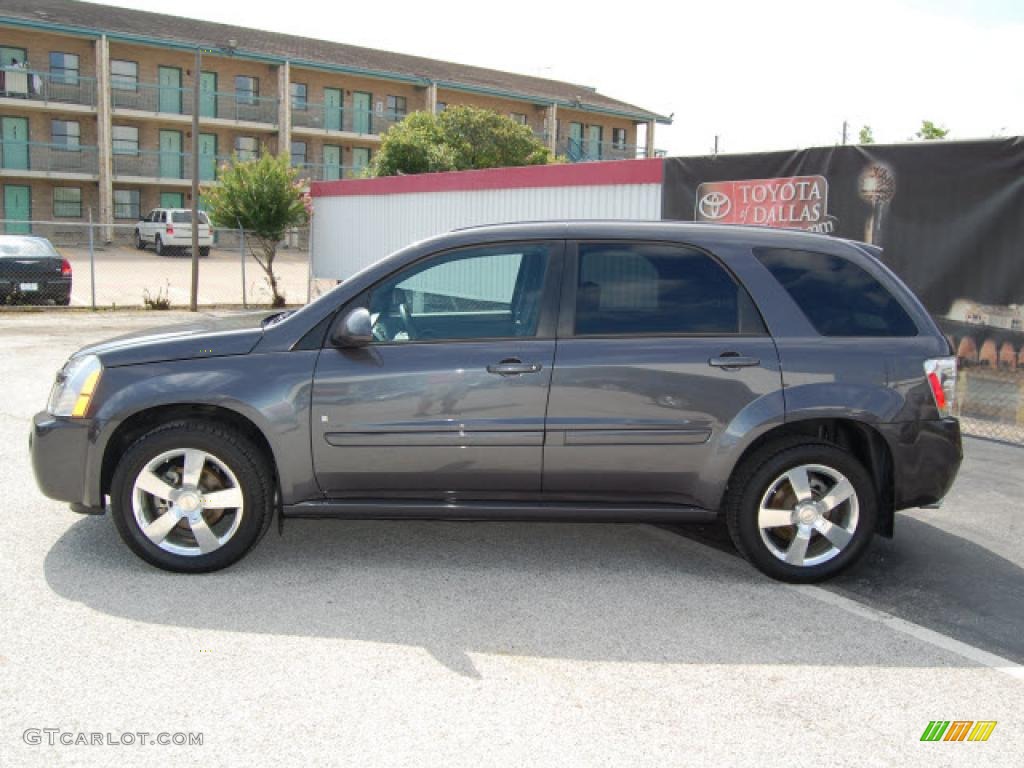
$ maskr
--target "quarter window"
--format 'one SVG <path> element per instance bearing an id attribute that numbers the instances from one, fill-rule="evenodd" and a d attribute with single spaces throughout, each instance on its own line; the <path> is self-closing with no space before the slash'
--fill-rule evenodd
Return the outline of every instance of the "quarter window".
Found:
<path id="1" fill-rule="evenodd" d="M 140 217 L 140 195 L 139 190 L 125 190 L 113 189 L 114 207 L 114 215 L 115 219 L 129 219 L 137 221 Z"/>
<path id="2" fill-rule="evenodd" d="M 579 335 L 652 335 L 675 334 L 707 335 L 764 333 L 764 328 L 749 296 L 718 263 L 704 253 L 679 246 L 656 244 L 580 243 L 574 332 Z"/>
<path id="3" fill-rule="evenodd" d="M 876 279 L 861 267 L 844 258 L 829 254 L 791 249 L 756 249 L 756 256 L 788 293 L 820 335 L 840 337 L 901 337 L 918 335 L 916 325 L 896 298 Z"/>
<path id="4" fill-rule="evenodd" d="M 543 242 L 471 248 L 437 256 L 413 266 L 380 284 L 370 292 L 368 304 L 372 319 L 375 339 L 382 342 L 397 342 L 527 337 L 536 335 L 540 315 L 541 293 L 551 247 Z"/>
<path id="5" fill-rule="evenodd" d="M 56 187 L 53 191 L 53 216 L 59 218 L 81 218 L 82 212 L 82 192 L 80 187 Z"/>
<path id="6" fill-rule="evenodd" d="M 111 60 L 110 64 L 111 70 L 111 87 L 116 90 L 136 91 L 138 86 L 138 62 L 119 60 Z"/>

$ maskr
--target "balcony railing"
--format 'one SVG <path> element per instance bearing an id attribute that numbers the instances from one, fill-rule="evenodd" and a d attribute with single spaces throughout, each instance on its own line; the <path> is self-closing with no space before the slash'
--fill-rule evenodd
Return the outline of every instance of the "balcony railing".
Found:
<path id="1" fill-rule="evenodd" d="M 141 150 L 134 154 L 116 153 L 112 155 L 113 173 L 114 177 L 130 177 L 153 178 L 172 180 L 188 180 L 192 179 L 191 153 L 151 150 Z M 201 154 L 199 158 L 199 177 L 202 182 L 216 181 L 221 165 L 229 160 L 230 156 Z"/>
<path id="2" fill-rule="evenodd" d="M 365 166 L 348 166 L 336 164 L 310 163 L 299 163 L 293 162 L 293 166 L 300 170 L 300 178 L 310 181 L 328 181 L 361 177 Z"/>
<path id="3" fill-rule="evenodd" d="M 36 102 L 83 105 L 93 107 L 96 103 L 96 78 L 85 77 L 71 73 L 53 73 L 40 70 L 11 67 L 0 67 L 0 96 L 10 98 L 18 98 Z"/>
<path id="4" fill-rule="evenodd" d="M 24 171 L 54 173 L 68 173 L 94 175 L 98 174 L 97 148 L 93 146 L 75 146 L 30 142 L 14 142 L 9 141 L 0 143 L 0 171 Z"/>
<path id="5" fill-rule="evenodd" d="M 129 85 L 122 83 L 111 83 L 111 105 L 116 109 L 129 109 L 157 114 L 192 115 L 193 89 L 176 87 L 150 83 L 140 83 Z M 262 97 L 230 92 L 200 91 L 200 117 L 273 124 L 278 121 L 278 99 L 274 97 Z"/>
<path id="6" fill-rule="evenodd" d="M 555 154 L 566 157 L 570 162 L 583 162 L 607 160 L 637 159 L 646 157 L 646 149 L 645 145 L 626 144 L 614 142 L 579 140 L 571 138 L 563 138 L 558 141 Z"/>
<path id="7" fill-rule="evenodd" d="M 304 108 L 292 107 L 292 126 L 329 131 L 343 131 L 356 134 L 377 135 L 384 133 L 390 126 L 404 119 L 407 113 L 390 111 L 376 111 L 331 105 L 323 103 L 305 102 Z"/>

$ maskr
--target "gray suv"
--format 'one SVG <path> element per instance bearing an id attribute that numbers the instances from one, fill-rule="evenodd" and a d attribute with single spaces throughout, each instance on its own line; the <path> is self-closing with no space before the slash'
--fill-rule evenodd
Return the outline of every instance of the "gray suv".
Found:
<path id="1" fill-rule="evenodd" d="M 45 494 L 87 514 L 109 512 L 130 549 L 157 567 L 190 573 L 217 570 L 238 560 L 266 534 L 274 518 L 371 518 L 680 523 L 723 519 L 738 549 L 759 569 L 777 579 L 805 583 L 833 576 L 859 559 L 875 533 L 892 537 L 895 510 L 939 504 L 954 480 L 962 456 L 958 422 L 952 417 L 956 367 L 949 344 L 918 300 L 878 259 L 872 246 L 802 232 L 678 223 L 554 222 L 466 229 L 411 245 L 353 277 L 295 313 L 239 316 L 213 325 L 173 328 L 108 341 L 80 350 L 59 371 L 47 409 L 35 416 L 30 444 L 37 481 Z"/>

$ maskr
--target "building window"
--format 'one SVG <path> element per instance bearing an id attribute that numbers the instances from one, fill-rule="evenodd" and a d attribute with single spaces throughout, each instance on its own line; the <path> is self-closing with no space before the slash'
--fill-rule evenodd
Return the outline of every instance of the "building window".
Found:
<path id="1" fill-rule="evenodd" d="M 111 72 L 111 87 L 116 90 L 132 91 L 136 91 L 138 87 L 138 62 L 119 60 L 111 60 L 110 64 Z"/>
<path id="2" fill-rule="evenodd" d="M 55 187 L 53 190 L 53 216 L 57 218 L 81 218 L 82 214 L 82 192 L 80 187 Z"/>
<path id="3" fill-rule="evenodd" d="M 49 57 L 49 67 L 52 79 L 55 82 L 70 84 L 77 84 L 80 71 L 80 61 L 78 55 L 59 52 L 50 52 Z"/>
<path id="4" fill-rule="evenodd" d="M 626 149 L 626 128 L 612 128 L 612 141 L 614 149 Z"/>
<path id="5" fill-rule="evenodd" d="M 114 219 L 129 219 L 137 221 L 140 217 L 140 194 L 139 190 L 113 189 L 114 207 Z"/>
<path id="6" fill-rule="evenodd" d="M 300 141 L 291 141 L 291 151 L 290 153 L 292 165 L 297 167 L 305 165 L 307 161 L 307 147 L 306 142 Z"/>
<path id="7" fill-rule="evenodd" d="M 68 121 L 55 119 L 51 121 L 51 143 L 65 149 L 77 149 L 80 145 L 80 124 L 76 121 Z"/>
<path id="8" fill-rule="evenodd" d="M 401 119 L 405 117 L 407 113 L 407 101 L 406 97 L 394 96 L 389 95 L 387 98 L 387 109 L 390 115 L 396 119 Z"/>
<path id="9" fill-rule="evenodd" d="M 437 113 L 441 113 L 447 110 L 447 103 L 439 100 L 436 104 L 436 109 Z"/>
<path id="10" fill-rule="evenodd" d="M 240 161 L 252 160 L 258 158 L 259 154 L 259 146 L 256 138 L 248 136 L 238 136 L 235 140 L 235 153 Z"/>
<path id="11" fill-rule="evenodd" d="M 307 97 L 307 85 L 303 83 L 290 83 L 291 95 L 291 105 L 293 110 L 306 111 L 308 106 Z"/>
<path id="12" fill-rule="evenodd" d="M 113 154 L 118 155 L 137 155 L 139 152 L 139 131 L 137 126 L 122 126 L 114 125 L 112 128 L 112 142 Z"/>
<path id="13" fill-rule="evenodd" d="M 259 96 L 259 83 L 258 78 L 247 76 L 235 76 L 235 83 L 236 102 L 242 104 L 255 104 Z"/>
<path id="14" fill-rule="evenodd" d="M 515 122 L 521 125 L 528 125 L 528 120 L 527 115 L 523 113 L 510 112 L 510 118 Z"/>

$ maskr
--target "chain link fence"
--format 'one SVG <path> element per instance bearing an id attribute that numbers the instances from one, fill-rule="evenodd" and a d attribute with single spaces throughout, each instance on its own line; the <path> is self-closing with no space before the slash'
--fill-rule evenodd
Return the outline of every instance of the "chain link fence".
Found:
<path id="1" fill-rule="evenodd" d="M 113 225 L 52 221 L 0 221 L 0 225 L 8 236 L 20 234 L 48 239 L 70 267 L 71 286 L 69 308 L 189 308 L 191 285 L 191 224 L 179 229 L 177 238 L 164 235 L 158 245 L 155 233 L 144 234 L 139 243 L 140 225 Z M 212 241 L 201 242 L 197 299 L 198 306 L 267 307 L 274 301 L 266 271 L 259 262 L 266 259 L 256 237 L 241 230 L 212 227 Z M 24 260 L 0 257 L 0 308 L 42 305 L 63 309 L 58 288 L 60 270 L 36 273 Z M 311 241 L 308 228 L 290 230 L 277 248 L 273 263 L 278 293 L 288 305 L 302 305 L 310 299 Z"/>

